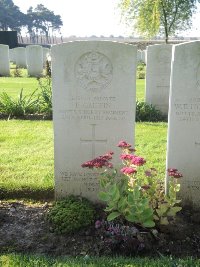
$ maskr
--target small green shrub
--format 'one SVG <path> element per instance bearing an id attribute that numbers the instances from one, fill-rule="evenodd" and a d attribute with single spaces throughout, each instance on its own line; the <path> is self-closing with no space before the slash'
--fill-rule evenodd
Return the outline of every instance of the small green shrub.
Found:
<path id="1" fill-rule="evenodd" d="M 12 76 L 15 77 L 23 77 L 23 74 L 21 68 L 18 68 L 20 67 L 16 65 L 14 70 L 11 71 Z"/>
<path id="2" fill-rule="evenodd" d="M 54 231 L 57 233 L 72 233 L 93 223 L 95 211 L 93 205 L 88 200 L 84 198 L 79 198 L 74 196 L 70 196 L 60 201 L 57 201 L 53 207 L 49 212 L 47 217 L 49 221 L 53 224 Z"/>
<path id="3" fill-rule="evenodd" d="M 39 96 L 39 102 L 40 112 L 44 113 L 48 115 L 52 115 L 52 84 L 51 77 L 49 76 L 44 77 L 46 78 L 38 78 L 37 81 L 38 79 L 39 93 L 40 91 L 38 98 Z"/>
<path id="4" fill-rule="evenodd" d="M 39 99 L 35 98 L 35 92 L 38 90 L 35 90 L 32 94 L 28 96 L 23 94 L 23 88 L 22 88 L 19 95 L 17 99 L 13 98 L 6 93 L 4 91 L 0 96 L 0 113 L 7 115 L 9 118 L 15 116 L 17 117 L 22 116 L 29 114 L 32 114 L 37 113 L 38 109 L 38 100 Z"/>
<path id="5" fill-rule="evenodd" d="M 138 79 L 145 79 L 146 71 L 146 67 L 145 63 L 141 62 L 139 62 L 137 66 L 137 76 L 136 74 L 137 78 Z"/>
<path id="6" fill-rule="evenodd" d="M 45 76 L 51 77 L 51 64 L 49 60 L 46 60 L 45 65 Z"/>
<path id="7" fill-rule="evenodd" d="M 152 105 L 148 104 L 148 103 L 136 101 L 136 121 L 146 121 L 151 122 L 166 121 L 166 119 L 164 115 Z"/>

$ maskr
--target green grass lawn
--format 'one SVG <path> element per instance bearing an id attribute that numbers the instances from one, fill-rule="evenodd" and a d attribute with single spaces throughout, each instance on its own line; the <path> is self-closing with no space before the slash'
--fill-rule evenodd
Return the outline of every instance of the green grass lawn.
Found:
<path id="1" fill-rule="evenodd" d="M 0 189 L 6 192 L 20 192 L 15 196 L 22 196 L 23 191 L 27 192 L 31 191 L 35 192 L 52 191 L 54 186 L 53 171 L 54 166 L 53 149 L 53 132 L 52 121 L 37 121 L 15 120 L 6 121 L 1 119 L 0 124 L 0 170 L 1 174 L 0 185 Z M 147 167 L 153 167 L 157 168 L 164 178 L 165 166 L 166 143 L 167 129 L 167 123 L 136 123 L 136 144 L 137 154 L 145 157 L 147 161 Z"/>
<path id="2" fill-rule="evenodd" d="M 23 92 L 26 94 L 30 94 L 35 90 L 38 88 L 38 83 L 36 78 L 24 77 L 0 77 L 0 94 L 3 92 L 5 92 L 11 96 L 16 98 L 19 94 L 21 89 L 23 88 L 24 90 Z M 139 101 L 143 101 L 144 100 L 145 80 L 141 79 L 137 79 L 136 84 L 136 93 L 137 97 L 136 97 Z"/>
<path id="3" fill-rule="evenodd" d="M 65 267 L 82 267 L 86 266 L 91 267 L 200 267 L 200 260 L 191 258 L 183 259 L 178 259 L 167 257 L 158 258 L 154 259 L 137 257 L 135 258 L 125 258 L 121 257 L 111 258 L 100 257 L 94 258 L 90 258 L 90 257 L 86 260 L 84 256 L 79 258 L 61 257 L 55 258 L 38 255 L 9 254 L 5 254 L 0 256 L 0 266 L 5 267 Z"/>

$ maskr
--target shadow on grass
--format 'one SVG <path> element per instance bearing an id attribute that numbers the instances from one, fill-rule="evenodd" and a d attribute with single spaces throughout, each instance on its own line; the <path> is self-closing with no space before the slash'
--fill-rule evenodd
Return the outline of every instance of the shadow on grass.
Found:
<path id="1" fill-rule="evenodd" d="M 18 189 L 8 190 L 4 188 L 0 188 L 0 200 L 13 199 L 29 199 L 45 201 L 52 200 L 54 199 L 54 189 L 34 189 L 26 188 Z"/>

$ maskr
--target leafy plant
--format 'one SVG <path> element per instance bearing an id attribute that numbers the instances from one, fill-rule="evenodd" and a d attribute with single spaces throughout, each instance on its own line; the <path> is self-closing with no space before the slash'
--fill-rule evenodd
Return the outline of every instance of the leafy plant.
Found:
<path id="1" fill-rule="evenodd" d="M 15 77 L 22 77 L 23 75 L 22 71 L 19 67 L 19 66 L 16 65 L 14 70 L 12 70 L 12 75 Z"/>
<path id="2" fill-rule="evenodd" d="M 137 79 L 145 79 L 146 69 L 146 67 L 145 63 L 141 62 L 139 62 L 137 66 Z"/>
<path id="3" fill-rule="evenodd" d="M 165 225 L 169 223 L 168 219 L 175 216 L 177 212 L 181 210 L 181 207 L 175 206 L 181 201 L 176 199 L 176 194 L 180 188 L 177 179 L 183 176 L 175 169 L 169 169 L 169 176 L 173 177 L 169 184 L 169 195 L 164 195 L 164 181 L 156 178 L 156 170 L 153 168 L 145 171 L 142 167 L 147 161 L 143 158 L 132 153 L 136 150 L 130 147 L 132 146 L 124 141 L 120 141 L 118 145 L 122 150 L 120 157 L 124 166 L 120 171 L 122 175 L 118 175 L 117 169 L 113 170 L 113 166 L 111 162 L 113 152 L 110 152 L 104 155 L 82 164 L 82 167 L 95 168 L 106 168 L 100 177 L 100 188 L 99 199 L 107 203 L 106 210 L 109 214 L 106 220 L 111 221 L 119 217 L 131 222 L 138 224 L 144 227 L 154 227 L 156 222 Z"/>
<path id="4" fill-rule="evenodd" d="M 164 115 L 152 105 L 149 104 L 145 102 L 142 102 L 136 101 L 136 121 L 145 121 L 152 122 L 165 121 L 166 119 Z"/>
<path id="5" fill-rule="evenodd" d="M 37 113 L 38 109 L 38 99 L 34 97 L 37 90 L 35 90 L 32 94 L 28 96 L 23 94 L 23 88 L 22 88 L 19 95 L 17 99 L 13 98 L 6 93 L 4 91 L 0 96 L 0 112 L 6 115 L 8 115 L 9 118 L 15 116 L 23 116 L 27 114 L 32 114 Z"/>
<path id="6" fill-rule="evenodd" d="M 47 217 L 49 221 L 53 224 L 54 231 L 57 233 L 72 233 L 91 224 L 93 222 L 94 218 L 95 211 L 93 206 L 87 199 L 83 198 L 78 198 L 74 196 L 70 196 L 60 201 L 57 201 L 53 207 L 49 212 Z"/>
<path id="7" fill-rule="evenodd" d="M 95 223 L 95 227 L 98 234 L 99 234 L 104 245 L 107 249 L 111 249 L 111 251 L 115 252 L 119 251 L 121 255 L 122 254 L 127 255 L 132 255 L 141 251 L 145 248 L 145 242 L 139 230 L 134 226 L 130 226 L 112 222 L 101 220 L 97 220 Z"/>
<path id="8" fill-rule="evenodd" d="M 39 100 L 40 112 L 45 113 L 49 115 L 52 115 L 52 84 L 51 77 L 49 76 L 44 77 L 46 78 L 38 78 L 38 84 L 39 88 L 38 88 L 40 93 L 39 94 Z"/>

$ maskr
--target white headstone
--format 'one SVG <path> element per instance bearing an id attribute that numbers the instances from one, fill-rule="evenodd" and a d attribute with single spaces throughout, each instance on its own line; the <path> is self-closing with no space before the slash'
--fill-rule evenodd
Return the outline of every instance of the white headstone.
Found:
<path id="1" fill-rule="evenodd" d="M 136 72 L 137 50 L 136 46 L 107 41 L 77 41 L 53 46 L 51 51 L 52 59 L 53 104 L 54 129 L 55 141 L 55 187 L 56 197 L 59 198 L 70 194 L 81 195 L 88 198 L 93 201 L 98 201 L 97 193 L 99 188 L 98 177 L 93 171 L 81 168 L 81 164 L 86 161 L 90 160 L 111 150 L 116 151 L 117 162 L 119 162 L 119 150 L 116 146 L 121 139 L 134 144 L 134 139 L 136 79 Z"/>
<path id="2" fill-rule="evenodd" d="M 22 47 L 17 47 L 14 52 L 15 54 L 15 61 L 17 66 L 19 67 L 26 68 L 26 48 Z"/>
<path id="3" fill-rule="evenodd" d="M 15 48 L 11 49 L 9 49 L 9 58 L 10 62 L 16 63 L 15 62 Z"/>
<path id="4" fill-rule="evenodd" d="M 154 106 L 164 114 L 167 115 L 168 113 L 169 101 L 170 79 L 171 67 L 172 45 L 161 44 L 163 45 L 154 45 L 148 46 L 147 51 L 147 61 L 146 72 L 145 99 L 146 103 L 151 104 Z"/>
<path id="5" fill-rule="evenodd" d="M 9 53 L 9 46 L 7 45 L 0 44 L 0 76 L 9 76 L 10 74 L 10 70 Z"/>
<path id="6" fill-rule="evenodd" d="M 146 64 L 146 62 L 147 50 L 143 50 L 142 52 L 141 50 L 141 61 Z"/>
<path id="7" fill-rule="evenodd" d="M 45 47 L 43 47 L 43 66 L 47 65 L 46 64 L 46 61 L 48 58 L 50 54 L 50 49 Z"/>
<path id="8" fill-rule="evenodd" d="M 200 41 L 187 43 L 174 46 L 174 58 L 172 68 L 169 115 L 168 141 L 167 158 L 167 168 L 176 168 L 183 174 L 183 178 L 180 179 L 181 186 L 180 197 L 182 200 L 184 205 L 191 205 L 195 208 L 200 208 Z"/>
<path id="9" fill-rule="evenodd" d="M 28 75 L 35 77 L 37 77 L 42 76 L 43 70 L 43 53 L 42 46 L 36 45 L 30 45 L 26 47 L 26 55 L 27 63 Z"/>

